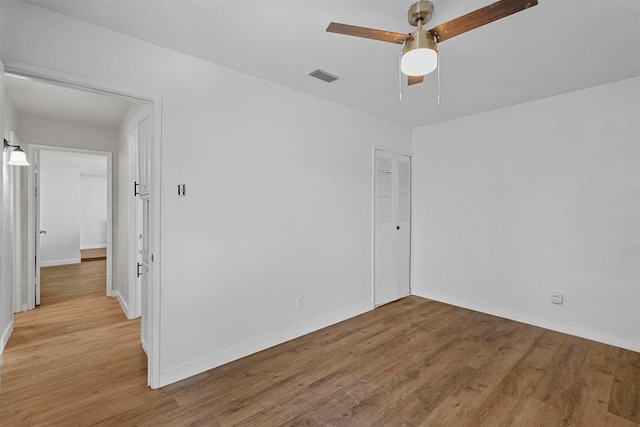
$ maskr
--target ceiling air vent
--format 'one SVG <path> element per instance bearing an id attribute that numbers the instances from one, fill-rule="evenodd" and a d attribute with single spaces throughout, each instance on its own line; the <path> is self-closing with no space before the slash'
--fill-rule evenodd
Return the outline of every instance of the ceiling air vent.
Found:
<path id="1" fill-rule="evenodd" d="M 310 76 L 316 78 L 323 81 L 327 83 L 331 83 L 339 79 L 340 77 L 336 75 L 327 72 L 319 68 L 317 68 L 307 74 Z"/>

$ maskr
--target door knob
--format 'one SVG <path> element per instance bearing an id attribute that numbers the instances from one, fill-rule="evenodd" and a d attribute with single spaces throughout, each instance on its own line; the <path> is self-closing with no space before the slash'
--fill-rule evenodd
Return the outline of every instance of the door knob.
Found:
<path id="1" fill-rule="evenodd" d="M 400 226 L 397 226 L 397 230 L 400 230 Z"/>

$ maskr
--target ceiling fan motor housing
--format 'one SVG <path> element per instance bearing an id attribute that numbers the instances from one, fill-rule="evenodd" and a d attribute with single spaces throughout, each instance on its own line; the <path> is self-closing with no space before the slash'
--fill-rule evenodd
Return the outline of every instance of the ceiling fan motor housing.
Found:
<path id="1" fill-rule="evenodd" d="M 418 1 L 410 6 L 407 13 L 408 21 L 409 25 L 416 26 L 423 25 L 430 21 L 432 17 L 433 11 L 433 4 L 429 1 Z"/>

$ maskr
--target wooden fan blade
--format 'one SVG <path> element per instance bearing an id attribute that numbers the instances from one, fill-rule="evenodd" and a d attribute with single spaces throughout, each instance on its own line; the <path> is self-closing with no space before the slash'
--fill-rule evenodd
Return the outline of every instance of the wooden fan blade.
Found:
<path id="1" fill-rule="evenodd" d="M 420 75 L 421 76 L 407 76 L 408 80 L 408 85 L 412 85 L 420 83 L 422 83 L 424 79 L 424 76 Z"/>
<path id="2" fill-rule="evenodd" d="M 405 34 L 373 29 L 345 24 L 331 22 L 325 31 L 329 32 L 353 36 L 399 44 L 405 43 L 403 42 L 412 36 L 409 34 Z"/>
<path id="3" fill-rule="evenodd" d="M 510 15 L 521 11 L 538 4 L 538 0 L 502 0 L 459 17 L 455 19 L 432 28 L 429 32 L 436 36 L 437 42 L 441 42 L 479 27 Z"/>

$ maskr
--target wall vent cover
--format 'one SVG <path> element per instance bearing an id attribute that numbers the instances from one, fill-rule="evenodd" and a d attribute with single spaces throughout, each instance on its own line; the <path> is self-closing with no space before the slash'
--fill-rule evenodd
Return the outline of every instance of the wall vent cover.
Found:
<path id="1" fill-rule="evenodd" d="M 307 74 L 310 76 L 316 78 L 323 81 L 327 83 L 331 83 L 339 79 L 340 77 L 336 75 L 330 73 L 319 68 L 317 68 Z"/>

